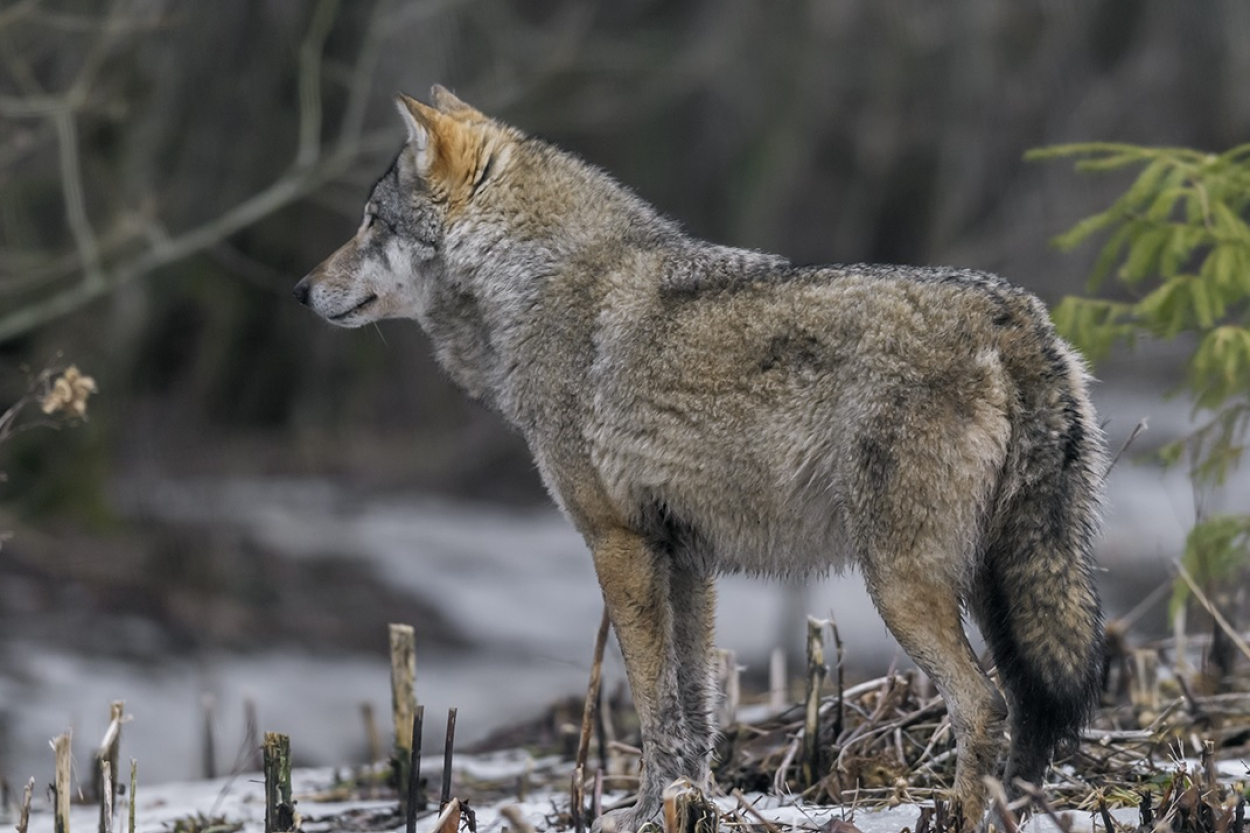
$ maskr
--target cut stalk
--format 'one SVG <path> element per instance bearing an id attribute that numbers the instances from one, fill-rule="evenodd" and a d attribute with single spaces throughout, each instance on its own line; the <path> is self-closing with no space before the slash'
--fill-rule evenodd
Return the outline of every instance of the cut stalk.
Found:
<path id="1" fill-rule="evenodd" d="M 283 734 L 267 732 L 264 736 L 263 751 L 263 768 L 264 772 L 266 805 L 265 810 L 265 833 L 286 833 L 295 830 L 296 826 L 291 786 L 289 737 Z"/>
<path id="2" fill-rule="evenodd" d="M 824 657 L 824 628 L 827 622 L 809 616 L 807 630 L 807 676 L 802 766 L 804 788 L 810 787 L 820 780 L 822 770 L 819 737 L 819 722 L 820 689 L 827 673 Z"/>

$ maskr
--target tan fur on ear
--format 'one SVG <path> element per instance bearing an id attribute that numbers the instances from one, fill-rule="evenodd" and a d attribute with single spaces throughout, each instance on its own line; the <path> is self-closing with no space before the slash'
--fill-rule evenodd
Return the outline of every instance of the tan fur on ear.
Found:
<path id="1" fill-rule="evenodd" d="M 418 174 L 424 181 L 434 196 L 454 206 L 468 199 L 479 179 L 488 155 L 485 151 L 485 134 L 480 126 L 454 117 L 401 93 L 397 98 L 397 105 L 408 129 L 409 145 L 413 152 Z"/>
<path id="2" fill-rule="evenodd" d="M 434 84 L 431 90 L 431 98 L 435 106 L 442 112 L 453 117 L 475 121 L 487 121 L 488 117 L 456 96 L 446 88 L 439 84 Z"/>

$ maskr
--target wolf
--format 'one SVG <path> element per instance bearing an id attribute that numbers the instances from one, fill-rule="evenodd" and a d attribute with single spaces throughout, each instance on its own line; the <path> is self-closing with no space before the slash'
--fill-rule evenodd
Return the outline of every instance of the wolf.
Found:
<path id="1" fill-rule="evenodd" d="M 467 393 L 494 408 L 523 435 L 552 498 L 585 539 L 624 659 L 641 727 L 643 770 L 637 802 L 603 821 L 603 829 L 635 830 L 659 813 L 664 786 L 681 776 L 706 785 L 714 741 L 711 651 L 716 576 L 727 572 L 793 577 L 857 566 L 890 632 L 944 696 L 958 746 L 953 796 L 972 825 L 985 816 L 984 777 L 998 774 L 1038 782 L 1057 748 L 1075 740 L 1099 693 L 1103 631 L 1092 556 L 1107 458 L 1083 363 L 1056 334 L 1039 299 L 991 274 L 950 268 L 867 265 L 798 266 L 781 257 L 696 240 L 604 172 L 551 144 L 494 119 L 436 85 L 429 105 L 400 94 L 396 102 L 408 139 L 369 197 L 356 235 L 297 284 L 295 297 L 333 325 L 355 327 L 385 318 L 413 318 L 423 327 L 443 368 Z M 964 633 L 965 611 L 982 631 L 1006 695 L 991 681 Z"/>

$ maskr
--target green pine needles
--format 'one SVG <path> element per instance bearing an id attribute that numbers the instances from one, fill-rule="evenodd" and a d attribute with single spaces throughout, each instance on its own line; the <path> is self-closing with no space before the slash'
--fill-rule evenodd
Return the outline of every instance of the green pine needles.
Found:
<path id="1" fill-rule="evenodd" d="M 1097 173 L 1137 167 L 1141 169 L 1130 188 L 1105 210 L 1083 220 L 1053 241 L 1064 252 L 1097 235 L 1107 235 L 1087 287 L 1093 296 L 1113 274 L 1130 300 L 1067 296 L 1052 313 L 1058 330 L 1093 360 L 1104 357 L 1116 342 L 1132 343 L 1141 334 L 1169 340 L 1186 333 L 1196 338 L 1183 391 L 1191 397 L 1199 427 L 1190 435 L 1161 449 L 1160 456 L 1168 466 L 1187 460 L 1191 479 L 1200 490 L 1218 488 L 1243 459 L 1250 423 L 1250 143 L 1217 155 L 1181 148 L 1150 148 L 1127 144 L 1085 143 L 1037 149 L 1026 154 L 1028 161 L 1076 157 L 1076 170 Z M 1183 562 L 1199 582 L 1207 582 L 1231 575 L 1250 564 L 1250 514 L 1202 516 L 1187 538 Z M 1174 609 L 1187 599 L 1187 585 L 1178 581 Z"/>

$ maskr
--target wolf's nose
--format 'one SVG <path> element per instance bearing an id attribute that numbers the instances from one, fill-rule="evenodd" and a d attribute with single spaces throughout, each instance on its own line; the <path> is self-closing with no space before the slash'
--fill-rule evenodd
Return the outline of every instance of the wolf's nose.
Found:
<path id="1" fill-rule="evenodd" d="M 296 284 L 293 289 L 293 295 L 300 303 L 306 306 L 308 305 L 311 286 L 309 280 L 306 276 Z"/>

